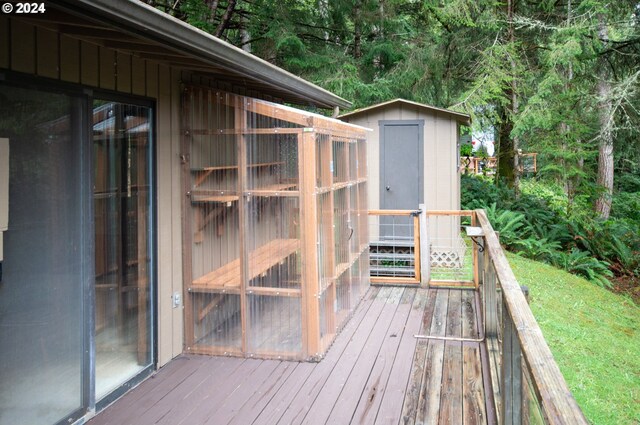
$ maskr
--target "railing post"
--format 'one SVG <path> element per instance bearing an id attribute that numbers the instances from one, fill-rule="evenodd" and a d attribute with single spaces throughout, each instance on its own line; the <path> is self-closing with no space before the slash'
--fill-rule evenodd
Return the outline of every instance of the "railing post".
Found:
<path id="1" fill-rule="evenodd" d="M 483 254 L 484 277 L 483 281 L 484 299 L 485 328 L 486 336 L 489 337 L 497 337 L 498 335 L 497 286 L 497 279 L 494 266 L 490 258 L 489 251 L 486 246 L 486 239 L 485 241 L 485 248 Z"/>
<path id="2" fill-rule="evenodd" d="M 502 365 L 502 416 L 504 425 L 521 425 L 523 418 L 522 412 L 523 400 L 523 382 L 522 359 L 522 352 L 515 325 L 512 320 L 510 313 L 504 308 L 503 321 Z"/>
<path id="3" fill-rule="evenodd" d="M 430 249 L 429 244 L 428 221 L 428 215 L 426 212 L 426 208 L 425 204 L 420 204 L 419 207 L 422 212 L 419 217 L 420 237 L 420 252 L 421 274 L 421 286 L 427 286 L 430 280 Z"/>

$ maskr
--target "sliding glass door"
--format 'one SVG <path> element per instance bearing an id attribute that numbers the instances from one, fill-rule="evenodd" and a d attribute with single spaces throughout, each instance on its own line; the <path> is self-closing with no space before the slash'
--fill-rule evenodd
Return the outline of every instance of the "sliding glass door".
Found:
<path id="1" fill-rule="evenodd" d="M 152 364 L 151 335 L 151 302 L 150 285 L 151 279 L 150 250 L 151 199 L 150 194 L 151 108 L 115 102 L 95 100 L 93 107 L 94 202 L 95 227 L 95 286 L 96 306 L 95 325 L 96 361 L 96 399 L 100 400 L 131 379 Z"/>
<path id="2" fill-rule="evenodd" d="M 95 407 L 97 411 L 153 370 L 153 263 L 152 108 L 107 98 L 103 101 L 65 87 L 59 91 L 41 90 L 39 85 L 12 85 L 0 81 L 0 424 L 42 424 L 71 423 Z"/>
<path id="3" fill-rule="evenodd" d="M 50 424 L 80 416 L 86 404 L 88 356 L 85 355 L 87 306 L 84 301 L 92 260 L 88 253 L 84 230 L 90 222 L 87 205 L 83 200 L 83 189 L 88 188 L 88 176 L 83 173 L 82 159 L 86 117 L 85 100 L 79 97 L 0 85 L 0 143 L 4 144 L 2 167 L 8 167 L 8 196 L 0 207 L 8 210 L 8 224 L 2 234 L 2 273 L 0 284 L 0 424 Z"/>

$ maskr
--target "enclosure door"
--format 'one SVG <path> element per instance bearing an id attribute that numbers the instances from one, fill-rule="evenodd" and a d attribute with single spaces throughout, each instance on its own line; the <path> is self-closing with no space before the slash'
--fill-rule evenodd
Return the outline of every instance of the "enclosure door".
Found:
<path id="1" fill-rule="evenodd" d="M 70 422 L 82 415 L 87 405 L 88 352 L 86 348 L 86 310 L 84 302 L 92 262 L 85 234 L 90 218 L 88 214 L 88 180 L 82 165 L 86 117 L 86 102 L 83 98 L 0 84 L 0 138 L 9 151 L 3 150 L 2 164 L 9 167 L 8 179 L 9 197 L 0 196 L 1 208 L 8 208 L 8 222 L 2 238 L 4 259 L 1 263 L 0 292 L 0 424 L 47 424 Z M 0 173 L 1 184 L 6 185 L 6 173 Z"/>
<path id="2" fill-rule="evenodd" d="M 401 209 L 416 210 L 423 201 L 423 135 L 424 121 L 380 121 L 380 168 L 381 172 L 380 209 L 403 210 Z M 411 224 L 407 217 L 407 223 L 382 224 L 380 231 L 381 237 L 407 238 L 410 234 L 409 227 L 405 226 Z"/>

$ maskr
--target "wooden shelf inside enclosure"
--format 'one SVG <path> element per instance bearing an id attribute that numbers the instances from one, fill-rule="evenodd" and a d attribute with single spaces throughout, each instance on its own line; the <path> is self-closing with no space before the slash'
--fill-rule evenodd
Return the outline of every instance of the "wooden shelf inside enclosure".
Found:
<path id="1" fill-rule="evenodd" d="M 273 267 L 283 262 L 300 248 L 300 244 L 299 240 L 293 239 L 287 240 L 273 240 L 254 251 L 250 252 L 248 260 L 249 266 L 249 281 L 264 274 Z M 189 292 L 229 292 L 238 291 L 240 287 L 240 258 L 233 261 L 194 280 L 189 288 Z"/>

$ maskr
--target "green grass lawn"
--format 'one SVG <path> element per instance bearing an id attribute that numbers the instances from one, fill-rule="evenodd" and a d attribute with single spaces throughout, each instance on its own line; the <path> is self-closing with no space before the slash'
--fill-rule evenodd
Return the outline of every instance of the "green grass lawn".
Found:
<path id="1" fill-rule="evenodd" d="M 530 287 L 530 305 L 559 366 L 572 392 L 589 421 L 594 424 L 640 424 L 640 308 L 630 300 L 601 288 L 583 279 L 547 265 L 514 255 L 508 254 L 509 261 L 520 284 Z"/>

